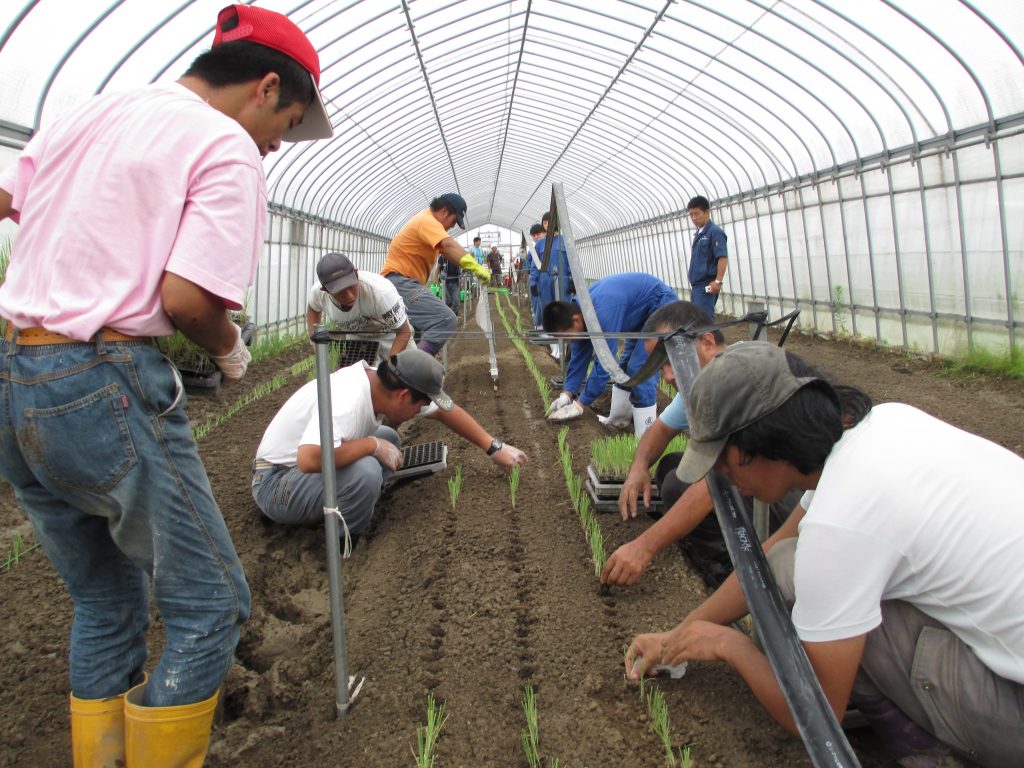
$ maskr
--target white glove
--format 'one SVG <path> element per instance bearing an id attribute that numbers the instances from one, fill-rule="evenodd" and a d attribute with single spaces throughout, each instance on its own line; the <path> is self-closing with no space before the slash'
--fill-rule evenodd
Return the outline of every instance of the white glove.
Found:
<path id="1" fill-rule="evenodd" d="M 401 465 L 403 457 L 402 451 L 389 441 L 374 437 L 376 445 L 373 455 L 383 467 L 395 472 Z"/>
<path id="2" fill-rule="evenodd" d="M 633 426 L 631 415 L 624 417 L 616 417 L 614 418 L 610 415 L 606 417 L 605 416 L 597 415 L 598 422 L 607 428 L 623 428 L 629 426 Z"/>
<path id="3" fill-rule="evenodd" d="M 497 451 L 490 457 L 492 461 L 500 466 L 510 469 L 515 466 L 524 465 L 527 461 L 527 455 L 521 450 L 508 444 L 504 444 L 501 449 Z"/>
<path id="4" fill-rule="evenodd" d="M 577 401 L 573 400 L 568 404 L 557 410 L 549 414 L 547 418 L 553 421 L 567 421 L 580 417 L 584 412 L 584 407 Z"/>
<path id="5" fill-rule="evenodd" d="M 210 356 L 222 373 L 222 378 L 227 382 L 235 382 L 242 379 L 252 358 L 248 349 L 241 337 L 241 329 L 232 324 L 238 336 L 231 351 L 225 355 L 214 355 Z"/>
<path id="6" fill-rule="evenodd" d="M 550 415 L 572 402 L 571 396 L 566 393 L 562 393 L 559 397 L 554 400 L 549 406 L 547 410 L 547 414 Z"/>

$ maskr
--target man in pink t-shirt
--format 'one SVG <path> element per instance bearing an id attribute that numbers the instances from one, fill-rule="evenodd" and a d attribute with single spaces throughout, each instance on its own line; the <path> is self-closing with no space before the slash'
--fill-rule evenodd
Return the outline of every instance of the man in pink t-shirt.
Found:
<path id="1" fill-rule="evenodd" d="M 247 583 L 193 440 L 177 374 L 150 340 L 178 329 L 210 353 L 228 382 L 243 377 L 250 357 L 226 311 L 239 306 L 254 276 L 265 227 L 267 191 L 261 160 L 283 142 L 330 137 L 332 130 L 318 89 L 319 55 L 299 27 L 280 14 L 243 4 L 221 10 L 211 50 L 200 55 L 178 81 L 92 98 L 38 131 L 13 166 L 0 173 L 0 216 L 21 223 L 0 297 L 7 335 L 0 342 L 0 476 L 10 482 L 43 547 L 67 587 L 75 606 L 70 657 L 72 747 L 75 765 L 182 765 L 203 762 L 216 700 L 251 604 Z M 167 644 L 147 683 L 145 678 L 149 581 L 164 623 Z"/>

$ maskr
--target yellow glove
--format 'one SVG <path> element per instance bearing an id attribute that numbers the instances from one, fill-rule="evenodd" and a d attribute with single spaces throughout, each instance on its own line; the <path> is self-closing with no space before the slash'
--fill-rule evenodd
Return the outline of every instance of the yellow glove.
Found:
<path id="1" fill-rule="evenodd" d="M 482 265 L 477 263 L 473 256 L 467 253 L 459 262 L 459 266 L 464 270 L 478 278 L 484 282 L 489 282 L 491 277 L 490 271 Z"/>

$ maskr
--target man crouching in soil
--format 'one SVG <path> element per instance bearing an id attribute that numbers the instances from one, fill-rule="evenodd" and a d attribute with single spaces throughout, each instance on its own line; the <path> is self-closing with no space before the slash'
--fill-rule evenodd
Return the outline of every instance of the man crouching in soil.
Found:
<path id="1" fill-rule="evenodd" d="M 1019 601 L 1024 591 L 1024 458 L 904 404 L 890 403 L 867 409 L 844 431 L 843 412 L 833 388 L 820 378 L 794 376 L 781 348 L 753 341 L 722 352 L 696 377 L 690 399 L 691 439 L 677 472 L 684 482 L 696 482 L 713 470 L 723 474 L 744 493 L 771 504 L 794 486 L 806 491 L 796 512 L 766 543 L 769 561 L 783 596 L 792 603 L 792 621 L 824 692 L 838 719 L 852 702 L 905 765 L 956 765 L 951 749 L 984 766 L 1024 765 L 1024 620 Z M 748 612 L 735 574 L 671 631 L 636 636 L 626 654 L 627 673 L 635 679 L 655 664 L 675 665 L 687 660 L 724 661 L 738 672 L 770 715 L 793 734 L 797 729 L 767 658 L 750 637 L 728 625 Z"/>
<path id="2" fill-rule="evenodd" d="M 392 426 L 383 426 L 384 416 L 394 428 L 415 417 L 429 415 L 486 452 L 493 462 L 508 470 L 527 461 L 526 453 L 493 437 L 443 391 L 445 371 L 441 363 L 422 350 L 409 349 L 381 363 L 375 370 L 362 361 L 332 373 L 330 377 L 337 498 L 331 503 L 341 514 L 343 532 L 356 537 L 369 523 L 385 482 L 402 463 L 399 435 Z M 252 494 L 262 513 L 276 522 L 311 526 L 323 521 L 325 503 L 321 469 L 320 432 L 316 381 L 309 382 L 295 392 L 271 421 L 260 444 L 253 467 Z"/>

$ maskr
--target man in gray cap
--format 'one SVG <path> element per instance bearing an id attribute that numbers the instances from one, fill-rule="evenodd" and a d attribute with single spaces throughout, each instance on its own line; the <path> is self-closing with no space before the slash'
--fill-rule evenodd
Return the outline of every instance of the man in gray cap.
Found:
<path id="1" fill-rule="evenodd" d="M 940 765 L 919 761 L 951 748 L 983 766 L 1024 765 L 1024 620 L 1019 597 L 1024 593 L 1024 518 L 1019 500 L 1024 497 L 1024 458 L 905 404 L 887 403 L 845 415 L 835 390 L 821 378 L 794 376 L 781 348 L 755 341 L 730 348 L 713 359 L 695 379 L 689 401 L 691 440 L 677 471 L 682 481 L 695 482 L 712 470 L 722 473 L 742 491 L 770 504 L 794 486 L 806 491 L 798 507 L 779 531 L 764 544 L 783 597 L 792 603 L 793 624 L 837 718 L 853 703 L 905 765 Z M 735 575 L 671 631 L 636 636 L 626 654 L 627 674 L 636 679 L 654 664 L 674 665 L 688 660 L 725 661 L 742 676 L 769 714 L 794 734 L 797 729 L 767 659 L 751 638 L 729 625 L 748 611 Z"/>
<path id="2" fill-rule="evenodd" d="M 429 207 L 421 211 L 402 227 L 391 243 L 380 273 L 392 282 L 404 300 L 412 324 L 422 336 L 416 346 L 432 355 L 438 355 L 457 327 L 457 315 L 427 288 L 438 254 L 486 283 L 490 280 L 490 272 L 449 235 L 447 231 L 457 226 L 465 230 L 466 202 L 459 194 L 447 193 L 432 200 Z"/>
<path id="3" fill-rule="evenodd" d="M 323 323 L 340 332 L 352 332 L 354 338 L 378 341 L 390 346 L 380 351 L 381 356 L 396 355 L 407 348 L 412 332 L 403 300 L 392 283 L 377 273 L 357 270 L 349 258 L 342 254 L 333 252 L 325 255 L 317 265 L 318 280 L 310 288 L 306 315 L 307 329 L 311 335 L 317 323 Z"/>
<path id="4" fill-rule="evenodd" d="M 346 535 L 357 535 L 368 525 L 385 481 L 400 467 L 402 456 L 397 427 L 408 420 L 424 415 L 435 419 L 486 452 L 493 462 L 507 470 L 528 460 L 524 452 L 492 436 L 443 391 L 444 369 L 440 362 L 425 352 L 411 348 L 383 362 L 375 369 L 361 361 L 330 374 L 337 497 L 330 506 L 337 509 Z M 321 454 L 316 382 L 310 381 L 295 392 L 273 418 L 258 448 L 252 475 L 252 495 L 264 515 L 278 523 L 313 525 L 323 520 L 325 503 L 321 469 Z M 382 426 L 385 416 L 391 426 Z"/>

